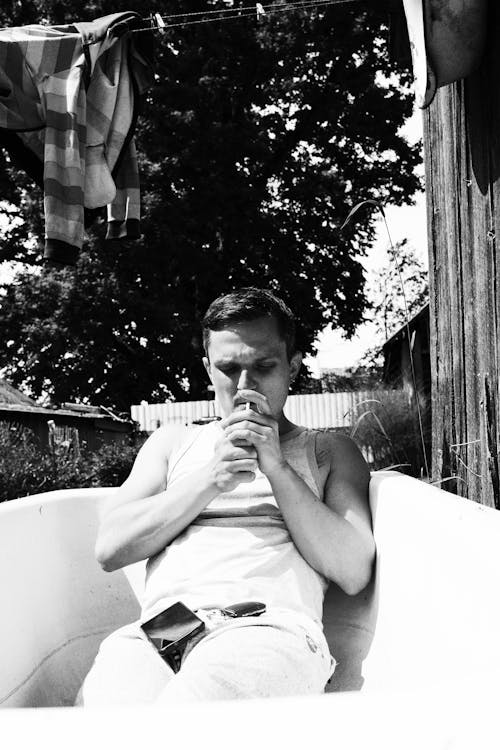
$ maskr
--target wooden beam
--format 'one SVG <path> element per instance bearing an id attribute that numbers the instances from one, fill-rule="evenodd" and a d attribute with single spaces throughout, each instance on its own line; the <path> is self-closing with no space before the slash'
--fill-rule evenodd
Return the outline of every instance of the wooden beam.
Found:
<path id="1" fill-rule="evenodd" d="M 500 31 L 500 8 L 493 1 L 489 6 L 489 34 L 486 53 L 481 68 L 467 79 L 439 89 L 433 103 L 424 113 L 424 137 L 429 245 L 433 436 L 433 480 L 442 482 L 443 487 L 484 504 L 500 508 L 499 465 L 500 394 L 499 389 L 500 358 Z"/>

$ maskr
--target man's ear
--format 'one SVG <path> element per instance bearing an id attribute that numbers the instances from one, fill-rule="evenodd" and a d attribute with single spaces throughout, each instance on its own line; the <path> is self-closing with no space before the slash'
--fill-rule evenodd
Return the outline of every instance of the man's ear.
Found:
<path id="1" fill-rule="evenodd" d="M 299 373 L 302 362 L 303 357 L 302 352 L 297 351 L 293 355 L 290 361 L 290 382 L 293 382 Z"/>
<path id="2" fill-rule="evenodd" d="M 210 363 L 208 357 L 205 356 L 202 358 L 203 364 L 206 370 L 210 380 L 212 383 L 211 368 Z"/>

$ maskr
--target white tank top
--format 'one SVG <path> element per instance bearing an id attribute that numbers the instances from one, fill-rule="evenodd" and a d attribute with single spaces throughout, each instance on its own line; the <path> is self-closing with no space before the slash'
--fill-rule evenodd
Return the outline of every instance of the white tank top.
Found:
<path id="1" fill-rule="evenodd" d="M 148 561 L 142 615 L 143 620 L 151 617 L 177 601 L 181 601 L 193 610 L 201 608 L 222 607 L 241 601 L 262 601 L 271 609 L 285 609 L 308 616 L 321 625 L 323 601 L 328 582 L 306 562 L 290 537 L 268 480 L 260 471 L 250 484 L 241 484 L 233 491 L 219 494 L 182 533 L 161 552 Z M 190 432 L 178 450 L 170 457 L 167 484 L 171 486 L 207 463 L 222 432 L 218 421 Z M 321 501 L 323 491 L 320 483 L 315 454 L 316 432 L 298 427 L 281 437 L 283 456 Z"/>

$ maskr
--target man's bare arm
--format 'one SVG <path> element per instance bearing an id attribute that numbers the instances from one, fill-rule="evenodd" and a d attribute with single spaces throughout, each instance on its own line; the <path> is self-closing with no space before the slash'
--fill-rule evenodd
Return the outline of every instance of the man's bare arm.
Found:
<path id="1" fill-rule="evenodd" d="M 190 486 L 179 483 L 178 492 L 170 492 L 167 501 L 166 484 L 168 462 L 178 431 L 167 428 L 160 428 L 151 435 L 139 451 L 130 474 L 122 486 L 105 501 L 101 511 L 98 535 L 95 550 L 97 559 L 105 570 L 110 571 L 149 557 L 157 553 L 196 516 L 210 498 L 206 496 L 207 482 L 196 476 L 194 492 L 189 493 Z"/>
<path id="2" fill-rule="evenodd" d="M 161 551 L 196 518 L 211 500 L 221 492 L 231 489 L 242 481 L 252 481 L 256 467 L 255 452 L 250 449 L 236 448 L 227 441 L 222 441 L 213 456 L 207 456 L 207 463 L 184 479 L 166 488 L 168 463 L 175 439 L 175 432 L 166 428 L 161 428 L 150 436 L 139 452 L 129 477 L 116 493 L 106 500 L 102 509 L 95 551 L 97 560 L 107 572 L 152 556 Z"/>
<path id="3" fill-rule="evenodd" d="M 320 503 L 309 487 L 285 460 L 281 452 L 278 423 L 270 414 L 266 398 L 257 392 L 244 391 L 258 406 L 261 411 L 247 410 L 233 413 L 221 423 L 227 436 L 236 443 L 244 441 L 255 446 L 261 470 L 268 478 L 288 529 L 298 549 L 310 565 L 350 594 L 357 594 L 370 580 L 375 550 L 368 499 L 369 470 L 360 452 L 352 440 L 346 436 L 324 433 L 320 435 L 320 442 L 329 470 L 324 490 L 324 503 Z"/>
<path id="4" fill-rule="evenodd" d="M 324 434 L 320 437 L 328 454 L 330 469 L 324 491 L 324 503 L 319 503 L 316 497 L 290 466 L 286 463 L 268 476 L 285 521 L 292 537 L 302 555 L 316 570 L 339 585 L 346 593 L 354 595 L 367 585 L 371 576 L 375 550 L 368 499 L 369 470 L 362 456 L 352 440 L 345 436 Z"/>

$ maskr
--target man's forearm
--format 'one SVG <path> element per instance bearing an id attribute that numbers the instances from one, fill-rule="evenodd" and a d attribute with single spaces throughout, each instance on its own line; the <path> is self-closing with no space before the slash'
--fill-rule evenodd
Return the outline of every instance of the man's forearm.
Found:
<path id="1" fill-rule="evenodd" d="M 95 550 L 98 561 L 106 571 L 112 571 L 132 563 L 149 558 L 162 550 L 192 522 L 206 506 L 220 492 L 214 482 L 210 467 L 207 466 L 152 497 L 131 500 L 114 506 L 112 497 L 102 518 Z M 118 491 L 126 491 L 126 485 Z"/>
<path id="2" fill-rule="evenodd" d="M 363 589 L 370 579 L 374 552 L 373 540 L 319 500 L 306 484 L 288 464 L 285 462 L 268 476 L 275 497 L 293 541 L 302 555 L 310 565 L 327 578 L 335 582 L 348 594 L 354 594 Z"/>

